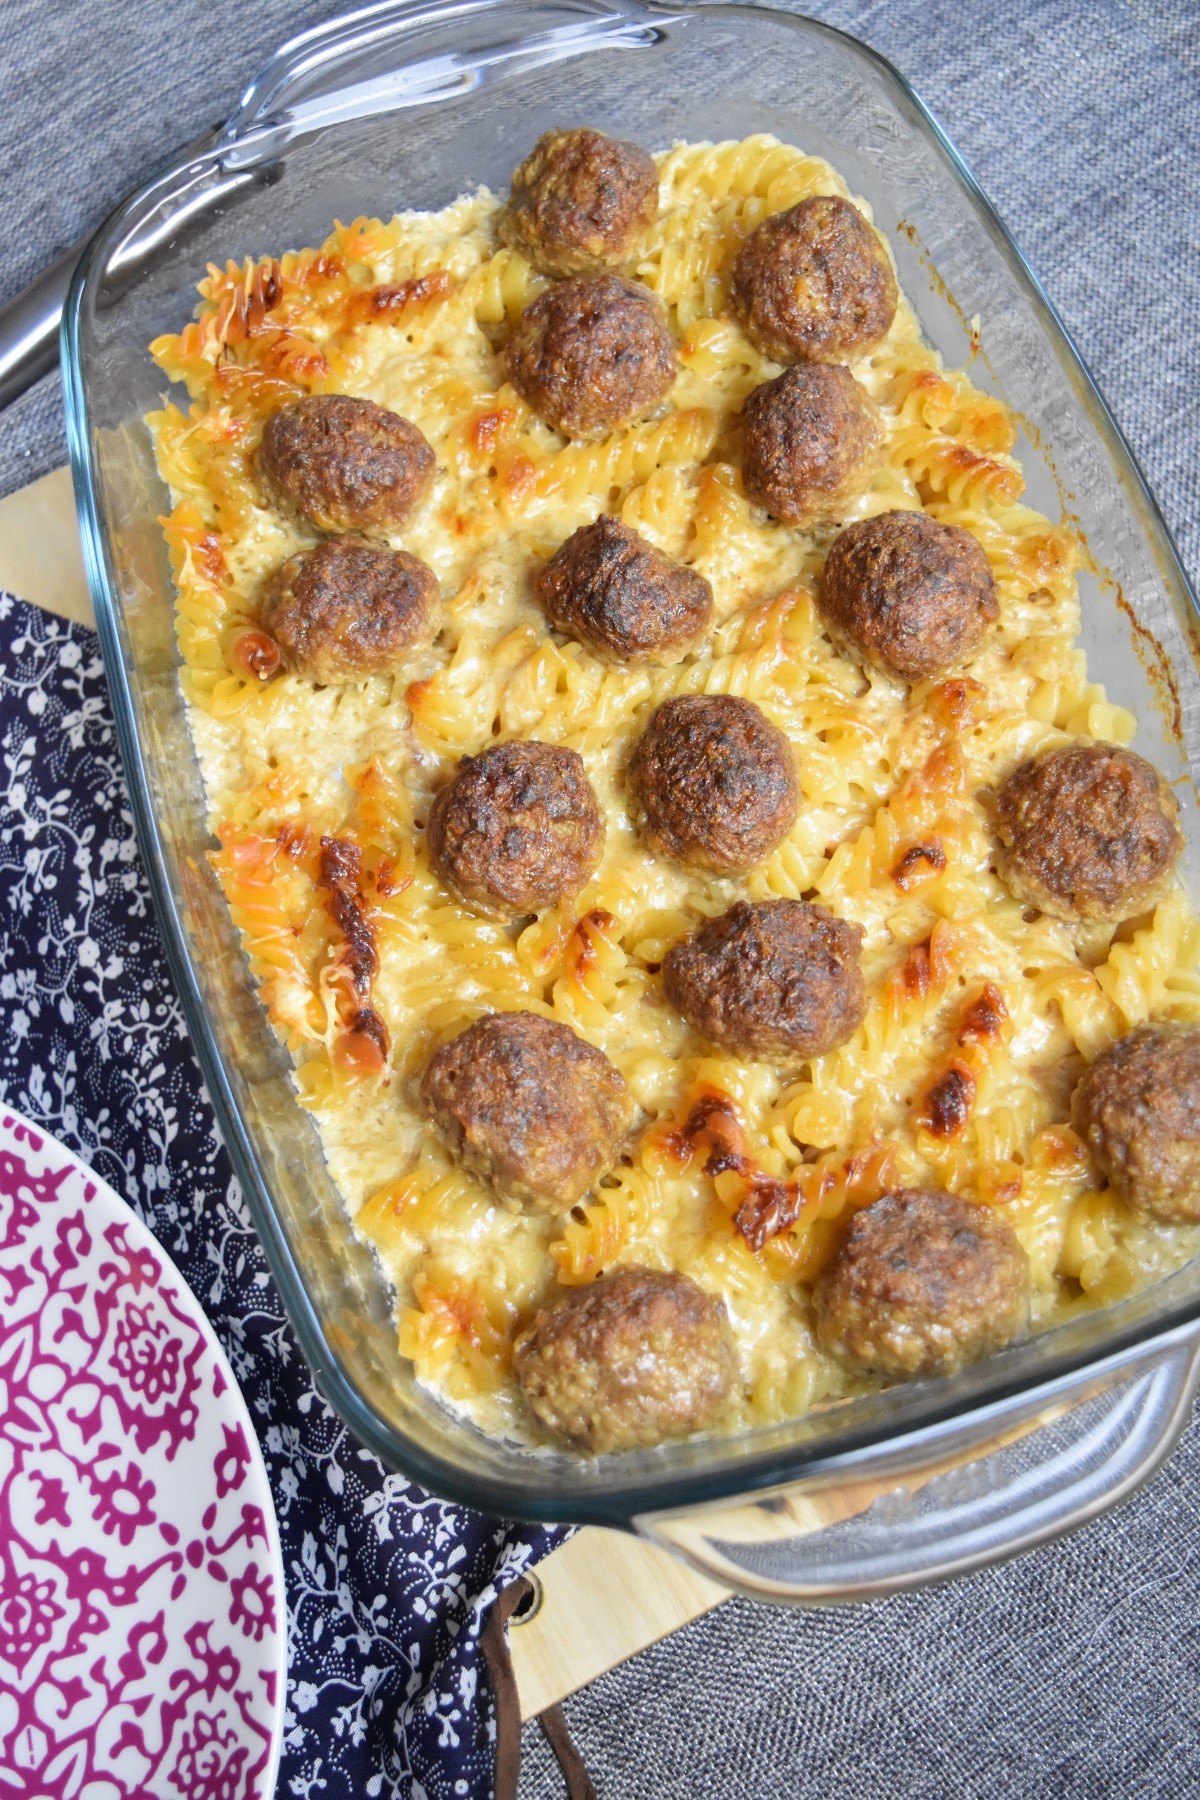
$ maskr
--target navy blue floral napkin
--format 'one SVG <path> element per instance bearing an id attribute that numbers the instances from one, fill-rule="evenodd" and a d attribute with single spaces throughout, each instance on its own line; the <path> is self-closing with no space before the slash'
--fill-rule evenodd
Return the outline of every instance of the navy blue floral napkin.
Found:
<path id="1" fill-rule="evenodd" d="M 284 1313 L 222 1144 L 171 984 L 141 869 L 95 634 L 0 594 L 0 1098 L 46 1128 L 126 1198 L 168 1251 L 205 1309 L 231 1361 L 257 1425 L 276 1502 L 288 1590 L 290 1681 L 279 1795 L 439 1800 L 492 1794 L 496 1718 L 478 1652 L 481 1622 L 494 1597 L 563 1534 L 497 1521 L 436 1499 L 385 1468 L 345 1428 L 316 1391 Z"/>

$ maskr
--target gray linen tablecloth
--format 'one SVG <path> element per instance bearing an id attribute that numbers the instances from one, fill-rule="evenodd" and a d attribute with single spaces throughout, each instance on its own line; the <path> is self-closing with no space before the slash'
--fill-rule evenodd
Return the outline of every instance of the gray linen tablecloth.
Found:
<path id="1" fill-rule="evenodd" d="M 1200 1792 L 1200 1555 L 1200 1439 L 1194 1421 L 1177 1456 L 1147 1489 L 1114 1515 L 1014 1564 L 942 1590 L 848 1610 L 792 1615 L 735 1601 L 606 1677 L 568 1703 L 568 1717 L 604 1800 L 817 1800 L 917 1800 L 923 1796 L 1082 1797 L 1185 1796 Z M 940 117 L 1046 284 L 1145 466 L 1193 575 L 1200 566 L 1200 340 L 1200 19 L 1195 0 L 1025 0 L 974 9 L 934 0 L 820 0 L 808 9 L 890 55 Z M 334 9 L 284 0 L 180 0 L 154 7 L 137 0 L 12 0 L 0 5 L 0 214 L 5 223 L 0 300 L 9 297 L 170 150 L 228 112 L 247 76 L 277 41 Z M 50 377 L 0 418 L 0 494 L 22 485 L 66 457 L 57 384 Z M 528 1734 L 521 1800 L 549 1800 L 562 1786 L 539 1735 Z"/>

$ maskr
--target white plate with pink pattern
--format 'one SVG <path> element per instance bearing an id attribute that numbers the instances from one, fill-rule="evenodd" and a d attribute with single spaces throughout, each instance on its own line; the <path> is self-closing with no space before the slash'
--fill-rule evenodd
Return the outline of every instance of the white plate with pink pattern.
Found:
<path id="1" fill-rule="evenodd" d="M 208 1322 L 169 1258 L 124 1202 L 51 1138 L 0 1106 L 0 1795 L 36 1800 L 271 1800 L 279 1760 L 285 1680 L 283 1571 L 273 1504 L 256 1437 L 240 1391 Z"/>

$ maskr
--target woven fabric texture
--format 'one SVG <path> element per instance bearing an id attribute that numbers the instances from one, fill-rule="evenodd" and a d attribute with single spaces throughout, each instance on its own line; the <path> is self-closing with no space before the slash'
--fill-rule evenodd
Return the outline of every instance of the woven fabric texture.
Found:
<path id="1" fill-rule="evenodd" d="M 1194 1425 L 1168 1468 L 1130 1504 L 1063 1543 L 949 1589 L 840 1612 L 789 1615 L 735 1601 L 605 1678 L 567 1704 L 569 1720 L 605 1800 L 690 1800 L 703 1793 L 729 1800 L 919 1800 L 920 1796 L 1111 1797 L 1192 1795 L 1200 1785 L 1200 1553 L 1192 1524 L 1200 1503 L 1200 1442 Z M 943 0 L 814 0 L 804 9 L 863 38 L 897 62 L 941 120 L 1042 278 L 1144 465 L 1193 575 L 1200 566 L 1200 352 L 1193 320 L 1200 279 L 1200 17 L 1193 0 L 1016 0 L 969 11 Z M 101 0 L 45 8 L 34 0 L 0 2 L 0 189 L 7 226 L 0 301 L 97 220 L 149 166 L 229 110 L 256 61 L 279 39 L 333 10 L 292 0 L 173 0 L 169 7 Z M 56 465 L 66 453 L 53 377 L 0 417 L 0 493 Z M 558 1800 L 562 1782 L 538 1733 L 527 1732 L 521 1800 Z"/>

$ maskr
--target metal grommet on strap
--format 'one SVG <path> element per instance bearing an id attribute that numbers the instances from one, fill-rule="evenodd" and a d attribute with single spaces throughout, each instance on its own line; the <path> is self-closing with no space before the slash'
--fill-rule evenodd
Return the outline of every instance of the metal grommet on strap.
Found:
<path id="1" fill-rule="evenodd" d="M 509 1626 L 518 1626 L 530 1622 L 540 1611 L 544 1601 L 544 1589 L 541 1581 L 535 1572 L 529 1570 L 523 1578 L 526 1591 L 517 1602 L 509 1618 Z"/>

